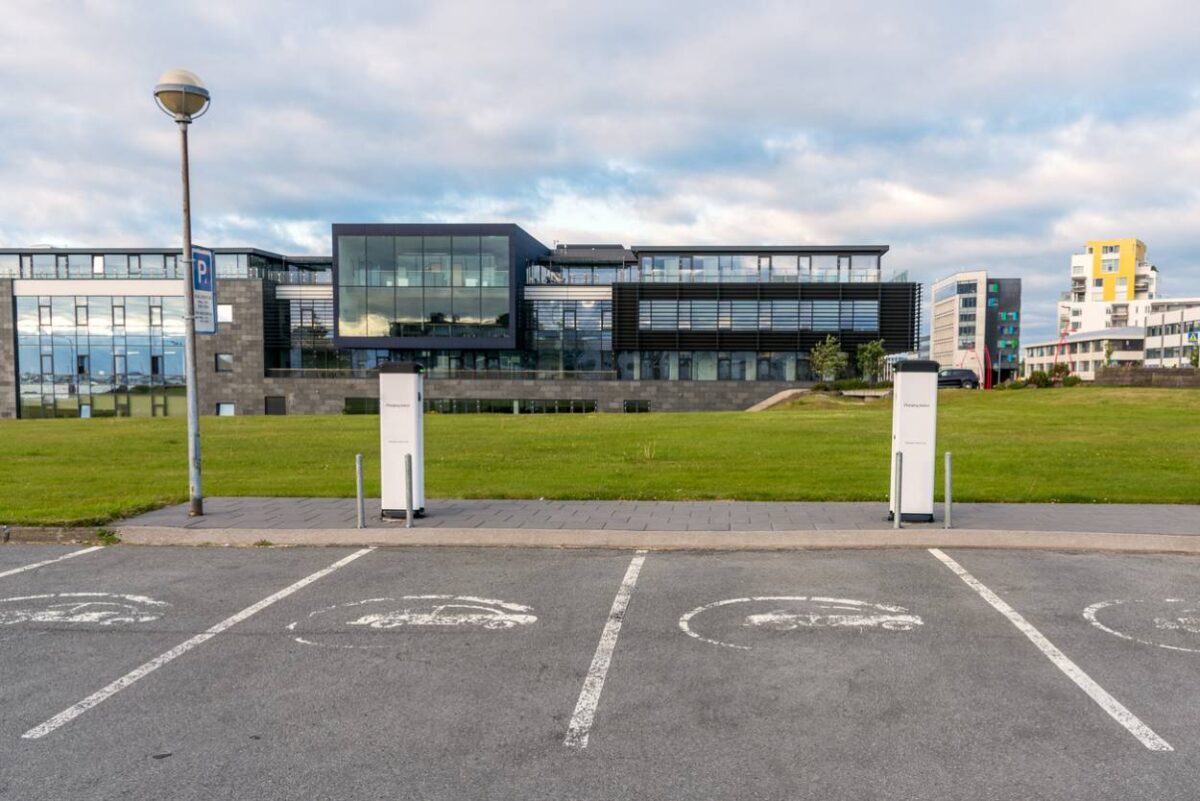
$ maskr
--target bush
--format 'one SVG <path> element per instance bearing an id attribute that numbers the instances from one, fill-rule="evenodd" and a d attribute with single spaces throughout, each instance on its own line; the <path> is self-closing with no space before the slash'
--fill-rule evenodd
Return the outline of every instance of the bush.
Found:
<path id="1" fill-rule="evenodd" d="M 834 391 L 857 390 L 870 388 L 870 384 L 866 381 L 861 379 L 843 379 L 832 382 L 831 387 Z"/>
<path id="2" fill-rule="evenodd" d="M 1069 375 L 1062 379 L 1062 386 L 1069 387 L 1077 386 L 1083 383 L 1083 379 L 1078 376 L 1074 375 Z"/>
<path id="3" fill-rule="evenodd" d="M 1052 378 L 1044 371 L 1039 371 L 1032 372 L 1029 377 L 1026 385 L 1039 388 L 1049 388 L 1052 384 Z"/>
<path id="4" fill-rule="evenodd" d="M 1027 382 L 1020 380 L 1010 380 L 994 387 L 995 389 L 1004 390 L 1014 390 L 1026 388 Z"/>
<path id="5" fill-rule="evenodd" d="M 819 382 L 811 386 L 809 390 L 816 392 L 825 392 L 830 391 L 831 388 L 829 384 L 823 382 Z"/>

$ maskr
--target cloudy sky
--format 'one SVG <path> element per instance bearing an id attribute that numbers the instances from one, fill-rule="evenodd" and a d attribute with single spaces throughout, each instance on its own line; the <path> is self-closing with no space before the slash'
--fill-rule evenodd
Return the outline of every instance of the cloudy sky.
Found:
<path id="1" fill-rule="evenodd" d="M 301 3 L 201 0 L 190 3 L 5 1 L 0 76 L 0 245 L 169 246 L 178 243 L 178 168 L 175 129 L 152 102 L 151 89 L 162 70 L 180 65 L 198 72 L 215 95 L 211 112 L 192 127 L 193 201 L 196 241 L 220 246 L 249 245 L 291 253 L 328 253 L 332 221 L 514 221 L 544 241 L 642 244 L 882 243 L 892 245 L 885 269 L 906 271 L 926 284 L 955 269 L 979 267 L 1025 280 L 1025 341 L 1051 332 L 1054 298 L 1067 284 L 1069 257 L 1089 238 L 1136 236 L 1146 241 L 1167 295 L 1200 294 L 1200 4 L 1189 2 L 779 2 L 375 2 Z"/>

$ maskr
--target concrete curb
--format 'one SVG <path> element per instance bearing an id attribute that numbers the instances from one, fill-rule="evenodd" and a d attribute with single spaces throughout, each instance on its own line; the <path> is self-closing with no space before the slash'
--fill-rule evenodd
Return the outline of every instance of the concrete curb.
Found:
<path id="1" fill-rule="evenodd" d="M 377 546 L 563 548 L 729 551 L 741 550 L 872 549 L 923 549 L 932 547 L 1152 553 L 1200 554 L 1200 536 L 1071 532 L 924 529 L 791 531 L 643 531 L 474 528 L 468 529 L 437 528 L 297 529 L 196 529 L 167 527 L 117 526 L 118 535 L 126 545 L 251 546 L 262 543 L 274 546 Z"/>

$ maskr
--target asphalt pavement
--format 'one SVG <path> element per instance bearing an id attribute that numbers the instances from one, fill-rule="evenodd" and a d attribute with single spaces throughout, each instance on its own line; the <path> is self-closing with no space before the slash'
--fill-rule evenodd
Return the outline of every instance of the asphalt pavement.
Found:
<path id="1" fill-rule="evenodd" d="M 0 798 L 345 799 L 680 799 L 1195 799 L 1200 780 L 1200 596 L 1197 557 L 971 550 L 671 553 L 540 549 L 169 548 L 0 546 Z"/>

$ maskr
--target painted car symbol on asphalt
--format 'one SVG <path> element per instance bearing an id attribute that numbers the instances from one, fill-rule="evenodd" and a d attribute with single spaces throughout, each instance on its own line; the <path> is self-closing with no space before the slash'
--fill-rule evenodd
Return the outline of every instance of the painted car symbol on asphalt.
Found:
<path id="1" fill-rule="evenodd" d="M 799 630 L 833 629 L 909 631 L 923 625 L 923 620 L 903 607 L 853 599 L 812 596 L 755 596 L 729 599 L 698 607 L 683 615 L 678 622 L 681 630 L 689 636 L 704 642 L 741 650 L 751 650 L 751 646 L 727 641 L 700 633 L 696 630 L 695 621 L 709 611 L 741 604 L 770 604 L 769 611 L 753 612 L 744 617 L 738 628 L 748 630 L 787 632 Z M 727 621 L 723 624 L 727 631 L 731 624 Z"/>
<path id="2" fill-rule="evenodd" d="M 493 631 L 510 629 L 535 623 L 537 619 L 531 607 L 495 599 L 444 594 L 373 598 L 314 610 L 305 619 L 292 622 L 286 628 L 298 636 L 293 639 L 303 644 L 337 648 L 362 649 L 393 647 L 394 641 L 367 641 L 329 642 L 318 639 L 365 629 L 387 631 L 408 628 L 432 630 L 476 628 Z M 350 612 L 354 614 L 339 624 L 349 630 L 336 631 L 308 631 L 309 627 L 317 625 L 328 616 L 335 616 Z"/>
<path id="3" fill-rule="evenodd" d="M 170 604 L 142 596 L 87 592 L 46 594 L 0 599 L 0 625 L 11 625 L 24 623 L 75 624 L 89 624 L 110 625 L 149 622 L 159 618 L 163 609 Z M 10 608 L 8 604 L 23 604 L 17 608 Z"/>

